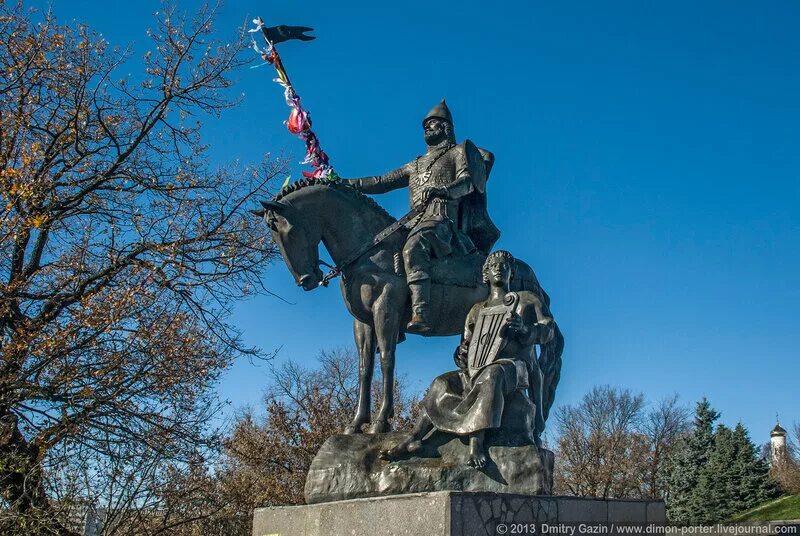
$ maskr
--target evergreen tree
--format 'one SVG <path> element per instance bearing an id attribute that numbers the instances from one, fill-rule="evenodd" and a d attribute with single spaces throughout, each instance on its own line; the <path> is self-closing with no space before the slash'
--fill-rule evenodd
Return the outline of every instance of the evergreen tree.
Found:
<path id="1" fill-rule="evenodd" d="M 701 510 L 708 508 L 695 499 L 695 494 L 701 475 L 701 470 L 708 462 L 714 448 L 714 422 L 719 418 L 719 414 L 710 405 L 707 399 L 703 398 L 696 406 L 693 430 L 692 434 L 686 438 L 683 445 L 673 457 L 668 465 L 669 492 L 666 498 L 668 513 L 672 522 L 678 524 L 687 524 L 696 523 L 701 516 Z"/>
<path id="2" fill-rule="evenodd" d="M 777 490 L 768 475 L 768 465 L 761 459 L 744 426 L 740 422 L 733 431 L 723 424 L 714 429 L 714 424 L 720 414 L 713 410 L 707 400 L 703 399 L 697 404 L 693 430 L 668 466 L 670 490 L 667 500 L 668 513 L 672 522 L 678 524 L 710 524 L 726 520 L 738 512 L 748 509 L 774 496 Z"/>
<path id="3" fill-rule="evenodd" d="M 700 467 L 709 461 L 715 444 L 714 423 L 721 415 L 710 406 L 710 402 L 704 397 L 697 405 L 694 421 L 694 428 L 693 435 L 690 441 L 690 448 L 693 450 Z"/>
<path id="4" fill-rule="evenodd" d="M 769 475 L 769 464 L 759 455 L 757 447 L 752 442 L 746 429 L 742 424 L 738 422 L 732 437 L 736 451 L 734 465 L 737 481 L 732 498 L 736 512 L 749 509 L 777 495 L 777 490 Z"/>
<path id="5" fill-rule="evenodd" d="M 736 449 L 734 445 L 733 432 L 726 426 L 720 425 L 714 434 L 714 443 L 707 463 L 700 468 L 697 485 L 692 494 L 691 502 L 694 514 L 694 522 L 701 524 L 711 524 L 729 518 L 737 511 L 732 499 L 736 493 L 739 479 L 735 465 L 736 457 Z"/>

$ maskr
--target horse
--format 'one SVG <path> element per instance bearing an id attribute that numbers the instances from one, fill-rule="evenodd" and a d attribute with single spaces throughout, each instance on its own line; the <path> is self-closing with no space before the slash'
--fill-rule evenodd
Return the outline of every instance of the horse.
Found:
<path id="1" fill-rule="evenodd" d="M 390 420 L 394 415 L 394 378 L 396 345 L 404 339 L 404 332 L 411 315 L 410 297 L 400 255 L 408 230 L 401 228 L 351 262 L 351 257 L 396 220 L 371 198 L 340 180 L 309 178 L 285 186 L 273 200 L 261 202 L 263 209 L 251 211 L 264 219 L 289 271 L 298 286 L 309 292 L 324 283 L 318 244 L 323 244 L 337 267 L 342 263 L 340 287 L 346 307 L 353 317 L 354 338 L 359 357 L 358 401 L 354 418 L 343 432 L 347 434 L 360 433 L 363 425 L 371 422 L 371 387 L 376 349 L 380 356 L 383 384 L 381 405 L 369 433 L 380 433 L 390 431 Z M 430 329 L 418 334 L 426 336 L 448 336 L 462 333 L 466 317 L 471 307 L 488 296 L 488 289 L 482 279 L 481 270 L 486 255 L 477 252 L 465 257 L 435 261 L 432 271 Z M 541 381 L 537 388 L 549 401 L 535 400 L 540 433 L 550 406 L 560 370 L 563 337 L 556 327 L 556 338 L 540 349 Z M 533 271 L 526 263 L 517 260 L 511 290 L 529 290 L 537 293 L 549 308 L 549 298 L 541 288 Z"/>

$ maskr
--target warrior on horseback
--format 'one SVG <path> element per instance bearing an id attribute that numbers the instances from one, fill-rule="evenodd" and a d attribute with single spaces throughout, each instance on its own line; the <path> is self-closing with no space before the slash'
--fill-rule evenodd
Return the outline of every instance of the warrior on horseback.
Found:
<path id="1" fill-rule="evenodd" d="M 381 193 L 408 186 L 412 210 L 419 213 L 413 220 L 402 251 L 404 266 L 412 303 L 412 316 L 407 329 L 423 334 L 431 330 L 431 319 L 429 313 L 432 259 L 464 256 L 479 250 L 485 257 L 500 234 L 486 213 L 485 185 L 494 157 L 490 152 L 480 149 L 468 140 L 460 144 L 455 143 L 452 116 L 444 99 L 423 118 L 424 137 L 428 151 L 409 163 L 385 175 L 354 179 L 348 182 L 364 193 Z"/>
<path id="2" fill-rule="evenodd" d="M 490 292 L 481 276 L 481 266 L 500 234 L 486 212 L 486 182 L 494 157 L 468 140 L 455 145 L 450 112 L 443 101 L 426 116 L 424 126 L 428 152 L 403 167 L 384 176 L 349 180 L 310 178 L 287 185 L 271 201 L 262 201 L 263 209 L 253 212 L 264 218 L 288 268 L 298 285 L 309 291 L 323 286 L 340 274 L 340 286 L 345 303 L 354 320 L 354 336 L 359 355 L 359 394 L 355 416 L 345 432 L 358 433 L 364 424 L 372 421 L 371 432 L 388 432 L 394 411 L 393 394 L 396 346 L 406 332 L 428 336 L 449 336 L 463 331 L 464 320 L 475 303 L 484 301 Z M 554 322 L 554 336 L 540 347 L 537 372 L 530 375 L 533 404 L 536 408 L 534 437 L 541 435 L 560 374 L 563 337 Z M 397 221 L 365 193 L 381 193 L 409 185 L 412 211 Z M 547 307 L 550 301 L 530 266 L 516 259 L 509 289 L 516 292 L 529 290 Z M 382 399 L 376 416 L 371 417 L 371 387 L 375 354 L 379 353 L 383 379 Z M 324 245 L 335 265 L 326 276 L 320 271 L 319 244 Z"/>

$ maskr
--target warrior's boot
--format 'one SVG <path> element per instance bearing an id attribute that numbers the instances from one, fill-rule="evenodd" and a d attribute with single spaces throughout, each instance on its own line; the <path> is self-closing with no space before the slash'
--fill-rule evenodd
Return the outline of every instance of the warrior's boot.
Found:
<path id="1" fill-rule="evenodd" d="M 428 315 L 428 305 L 431 283 L 429 279 L 424 279 L 409 283 L 409 288 L 411 293 L 412 307 L 412 317 L 407 326 L 408 330 L 423 331 L 427 331 L 430 327 Z"/>

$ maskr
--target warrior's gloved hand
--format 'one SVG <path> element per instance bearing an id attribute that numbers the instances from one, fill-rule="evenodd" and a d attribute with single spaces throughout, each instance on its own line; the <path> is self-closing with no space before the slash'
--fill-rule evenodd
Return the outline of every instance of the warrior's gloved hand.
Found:
<path id="1" fill-rule="evenodd" d="M 426 204 L 435 198 L 447 199 L 448 195 L 448 192 L 446 188 L 440 187 L 434 187 L 424 191 L 422 195 L 422 203 Z"/>

